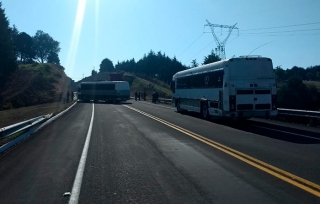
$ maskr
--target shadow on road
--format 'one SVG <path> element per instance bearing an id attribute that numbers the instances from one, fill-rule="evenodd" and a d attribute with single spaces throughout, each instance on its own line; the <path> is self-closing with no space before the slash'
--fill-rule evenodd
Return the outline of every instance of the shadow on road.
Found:
<path id="1" fill-rule="evenodd" d="M 294 128 L 286 127 L 280 125 L 272 124 L 265 123 L 251 120 L 240 121 L 228 120 L 210 120 L 211 122 L 247 132 L 253 133 L 258 135 L 288 142 L 303 144 L 320 144 L 320 133 Z M 182 112 L 181 114 L 199 118 L 201 118 L 200 114 L 195 113 L 191 112 Z"/>

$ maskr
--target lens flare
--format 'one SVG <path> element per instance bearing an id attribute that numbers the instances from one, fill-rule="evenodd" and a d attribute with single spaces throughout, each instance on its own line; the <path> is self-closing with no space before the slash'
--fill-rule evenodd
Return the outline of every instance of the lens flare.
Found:
<path id="1" fill-rule="evenodd" d="M 98 43 L 99 35 L 98 37 L 99 29 L 99 14 L 100 0 L 96 0 L 95 3 L 95 37 L 94 44 L 95 42 L 94 49 L 94 62 L 96 63 L 98 59 L 97 60 L 98 55 L 97 57 L 98 52 L 97 54 L 98 48 Z"/>
<path id="2" fill-rule="evenodd" d="M 83 21 L 86 5 L 86 0 L 79 0 L 77 10 L 76 17 L 73 30 L 71 41 L 68 53 L 67 62 L 66 64 L 67 74 L 69 77 L 73 73 L 75 61 L 75 58 L 77 53 L 79 42 L 81 32 Z"/>

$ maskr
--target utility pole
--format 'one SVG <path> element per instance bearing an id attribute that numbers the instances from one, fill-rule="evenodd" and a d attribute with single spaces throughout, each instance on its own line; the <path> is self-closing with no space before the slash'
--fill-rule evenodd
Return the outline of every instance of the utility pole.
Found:
<path id="1" fill-rule="evenodd" d="M 217 48 L 215 48 L 216 54 L 217 55 L 222 59 L 226 59 L 225 50 L 225 46 L 227 41 L 231 34 L 233 29 L 238 29 L 238 36 L 239 34 L 239 30 L 236 26 L 236 24 L 235 24 L 232 26 L 224 25 L 212 24 L 207 20 L 206 19 L 207 23 L 205 26 L 210 26 L 212 34 L 216 42 L 217 46 Z M 222 41 L 220 41 L 218 37 L 215 33 L 214 31 L 214 27 L 216 27 L 221 28 L 221 32 L 223 27 L 224 28 L 227 28 L 229 33 L 228 34 L 226 38 Z"/>

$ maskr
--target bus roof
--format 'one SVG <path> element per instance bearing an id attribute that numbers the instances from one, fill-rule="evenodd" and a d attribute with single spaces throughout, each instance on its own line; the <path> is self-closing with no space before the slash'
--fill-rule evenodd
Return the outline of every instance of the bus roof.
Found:
<path id="1" fill-rule="evenodd" d="M 81 82 L 81 84 L 107 84 L 122 83 L 129 83 L 126 81 L 96 81 L 94 82 Z"/>
<path id="2" fill-rule="evenodd" d="M 212 71 L 226 67 L 226 65 L 230 62 L 235 61 L 254 60 L 258 60 L 271 61 L 271 59 L 269 58 L 258 56 L 256 55 L 252 56 L 248 55 L 250 56 L 244 56 L 236 57 L 219 61 L 212 63 L 204 65 L 189 69 L 178 72 L 177 73 L 173 75 L 173 79 L 177 77 L 179 77 L 191 75 L 195 73 L 201 73 L 205 72 Z"/>
<path id="3" fill-rule="evenodd" d="M 192 75 L 192 74 L 196 73 L 200 73 L 204 72 L 213 71 L 213 70 L 225 67 L 225 63 L 229 60 L 227 59 L 228 60 L 224 60 L 212 63 L 197 67 L 193 68 L 192 68 L 178 72 L 174 75 L 173 74 L 173 78 L 184 76 Z"/>

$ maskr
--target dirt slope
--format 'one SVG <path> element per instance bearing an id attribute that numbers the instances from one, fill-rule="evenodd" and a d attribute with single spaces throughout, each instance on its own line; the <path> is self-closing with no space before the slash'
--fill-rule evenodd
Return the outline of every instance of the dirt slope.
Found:
<path id="1" fill-rule="evenodd" d="M 12 75 L 5 86 L 6 87 L 0 87 L 0 110 L 3 110 L 47 103 L 61 100 L 60 99 L 60 94 L 63 98 L 65 96 L 67 91 L 70 90 L 70 87 L 72 80 L 66 76 L 64 72 L 63 67 L 48 63 L 44 64 L 40 64 L 34 63 L 35 64 L 20 65 L 18 70 Z"/>

